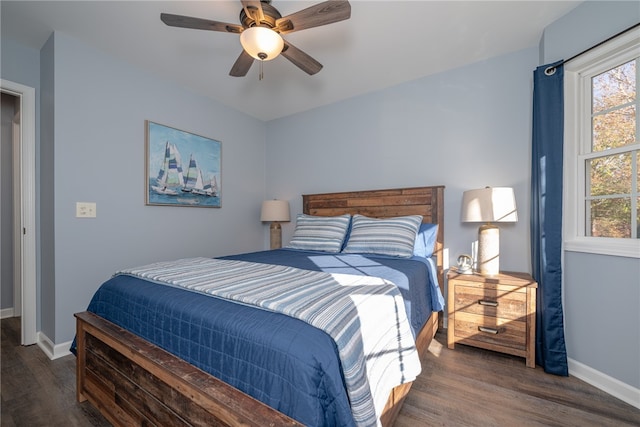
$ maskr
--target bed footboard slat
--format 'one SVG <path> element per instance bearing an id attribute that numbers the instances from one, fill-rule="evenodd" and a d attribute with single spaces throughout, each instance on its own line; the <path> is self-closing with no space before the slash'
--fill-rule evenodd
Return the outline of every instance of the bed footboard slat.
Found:
<path id="1" fill-rule="evenodd" d="M 298 422 L 275 410 L 154 345 L 89 312 L 76 313 L 78 353 L 77 369 L 78 387 L 77 394 L 79 402 L 86 399 L 96 406 L 111 423 L 117 426 L 146 425 L 229 426 L 302 426 Z"/>

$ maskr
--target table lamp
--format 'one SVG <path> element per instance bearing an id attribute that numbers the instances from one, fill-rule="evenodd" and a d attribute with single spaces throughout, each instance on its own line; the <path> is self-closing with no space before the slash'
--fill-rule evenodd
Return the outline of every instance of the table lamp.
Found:
<path id="1" fill-rule="evenodd" d="M 289 205 L 288 201 L 280 200 L 268 200 L 263 202 L 261 212 L 261 216 L 260 220 L 263 222 L 271 222 L 270 229 L 270 249 L 277 249 L 282 247 L 282 235 L 280 222 L 285 222 L 290 221 Z"/>
<path id="2" fill-rule="evenodd" d="M 517 222 L 516 202 L 513 189 L 505 187 L 487 188 L 470 190 L 463 193 L 461 222 L 485 222 L 479 227 L 478 236 L 477 270 L 480 274 L 490 276 L 499 274 L 499 228 L 492 223 L 499 222 Z"/>

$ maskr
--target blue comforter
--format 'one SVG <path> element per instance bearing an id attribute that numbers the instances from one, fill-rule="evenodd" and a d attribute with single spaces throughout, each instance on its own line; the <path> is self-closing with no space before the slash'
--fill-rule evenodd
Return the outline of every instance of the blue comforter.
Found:
<path id="1" fill-rule="evenodd" d="M 161 285 L 121 274 L 104 283 L 93 297 L 88 310 L 138 335 L 308 426 L 354 426 L 336 346 L 327 334 L 299 320 L 283 315 L 168 286 Z M 312 270 L 377 276 L 393 281 L 401 289 L 413 328 L 417 331 L 435 308 L 436 312 L 442 308 L 432 304 L 433 287 L 430 283 L 429 263 L 398 259 L 352 255 L 332 255 L 283 249 L 233 256 L 224 258 L 285 265 Z M 437 292 L 436 302 L 443 297 Z"/>

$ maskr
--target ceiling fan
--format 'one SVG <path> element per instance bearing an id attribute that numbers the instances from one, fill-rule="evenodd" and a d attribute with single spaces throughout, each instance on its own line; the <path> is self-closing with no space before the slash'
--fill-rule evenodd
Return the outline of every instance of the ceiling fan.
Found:
<path id="1" fill-rule="evenodd" d="M 242 6 L 239 17 L 240 24 L 227 23 L 192 17 L 161 13 L 161 20 L 169 26 L 240 34 L 240 39 L 243 50 L 231 69 L 230 75 L 236 77 L 245 76 L 256 58 L 261 61 L 271 60 L 281 54 L 295 65 L 310 75 L 317 74 L 322 68 L 322 64 L 281 37 L 281 35 L 350 19 L 351 7 L 347 0 L 331 0 L 320 3 L 283 17 L 277 9 L 270 4 L 272 0 L 241 0 Z"/>

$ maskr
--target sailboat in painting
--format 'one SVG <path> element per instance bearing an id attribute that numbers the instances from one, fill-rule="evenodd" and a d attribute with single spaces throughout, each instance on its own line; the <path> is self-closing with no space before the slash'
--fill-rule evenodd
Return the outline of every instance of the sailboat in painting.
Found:
<path id="1" fill-rule="evenodd" d="M 170 143 L 167 141 L 165 148 L 165 153 L 163 162 L 156 179 L 156 185 L 152 185 L 152 189 L 158 194 L 171 195 L 177 195 L 180 188 L 184 186 L 184 178 L 182 168 L 180 155 L 175 145 Z"/>
<path id="2" fill-rule="evenodd" d="M 215 182 L 215 175 L 213 179 L 213 186 L 211 181 L 204 182 L 201 170 L 197 165 L 196 159 L 191 155 L 190 157 L 189 166 L 187 170 L 187 174 L 184 179 L 185 184 L 181 191 L 198 195 L 211 196 L 216 196 L 217 192 L 217 185 Z"/>
<path id="3" fill-rule="evenodd" d="M 204 190 L 207 194 L 215 197 L 218 193 L 218 188 L 216 179 L 215 175 L 214 175 L 211 180 L 207 181 L 204 186 Z"/>

